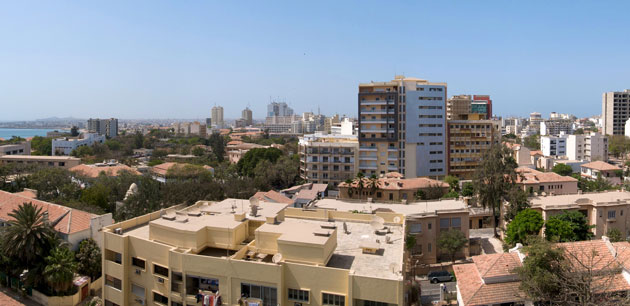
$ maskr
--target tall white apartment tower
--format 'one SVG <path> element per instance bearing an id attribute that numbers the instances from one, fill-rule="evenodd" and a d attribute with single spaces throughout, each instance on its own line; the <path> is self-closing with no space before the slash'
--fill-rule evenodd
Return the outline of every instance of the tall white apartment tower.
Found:
<path id="1" fill-rule="evenodd" d="M 602 117 L 603 135 L 624 135 L 625 123 L 630 117 L 630 89 L 627 89 L 622 92 L 605 92 L 602 96 Z"/>

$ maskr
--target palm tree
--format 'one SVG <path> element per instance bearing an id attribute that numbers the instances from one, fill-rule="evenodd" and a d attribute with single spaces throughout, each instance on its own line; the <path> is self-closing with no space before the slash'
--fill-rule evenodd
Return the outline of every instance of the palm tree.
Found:
<path id="1" fill-rule="evenodd" d="M 77 268 L 77 264 L 74 259 L 74 253 L 65 247 L 57 247 L 52 250 L 50 254 L 46 259 L 47 264 L 44 270 L 43 275 L 45 279 L 56 293 L 61 293 L 67 291 L 71 286 L 75 272 Z"/>
<path id="2" fill-rule="evenodd" d="M 372 175 L 371 175 L 368 182 L 367 181 L 367 186 L 370 190 L 370 194 L 373 196 L 379 186 L 378 185 L 379 181 L 377 176 L 374 174 Z"/>
<path id="3" fill-rule="evenodd" d="M 41 207 L 37 207 L 31 203 L 24 203 L 15 210 L 8 214 L 13 220 L 8 221 L 9 226 L 5 228 L 2 237 L 3 242 L 2 247 L 4 254 L 12 258 L 17 258 L 23 260 L 27 268 L 30 268 L 32 264 L 37 262 L 41 257 L 46 255 L 52 239 L 56 236 L 52 226 L 50 225 L 46 214 L 44 214 Z"/>

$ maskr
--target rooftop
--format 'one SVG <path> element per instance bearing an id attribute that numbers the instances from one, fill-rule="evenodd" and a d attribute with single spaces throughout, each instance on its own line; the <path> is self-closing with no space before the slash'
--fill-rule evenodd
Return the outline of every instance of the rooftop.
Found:
<path id="1" fill-rule="evenodd" d="M 573 194 L 560 195 L 538 196 L 530 198 L 531 207 L 541 207 L 547 209 L 552 209 L 555 207 L 569 206 L 586 205 L 604 206 L 609 205 L 627 204 L 630 203 L 630 192 L 614 190 L 614 191 Z"/>
<path id="2" fill-rule="evenodd" d="M 618 166 L 612 165 L 608 163 L 601 161 L 595 161 L 593 162 L 592 162 L 581 165 L 582 167 L 601 171 L 607 171 L 622 170 Z"/>
<path id="3" fill-rule="evenodd" d="M 138 171 L 126 165 L 122 164 L 81 164 L 70 168 L 70 171 L 73 172 L 79 173 L 87 177 L 96 178 L 103 172 L 106 176 L 117 176 L 126 171 L 130 172 L 131 174 L 140 175 Z"/>
<path id="4" fill-rule="evenodd" d="M 71 160 L 76 161 L 80 161 L 80 158 L 78 158 L 70 156 L 50 156 L 28 155 L 2 155 L 4 156 L 0 156 L 1 159 L 8 160 L 40 160 L 61 161 L 69 161 Z"/>
<path id="5" fill-rule="evenodd" d="M 260 191 L 255 193 L 253 197 L 254 197 L 260 200 L 260 201 L 264 201 L 278 203 L 293 204 L 294 202 L 293 200 L 285 196 L 280 193 L 273 190 L 268 191 L 266 192 Z"/>
<path id="6" fill-rule="evenodd" d="M 377 179 L 378 188 L 384 190 L 407 190 L 424 188 L 435 187 L 435 186 L 445 188 L 449 187 L 448 183 L 441 181 L 422 177 L 405 179 L 400 176 L 396 176 L 395 174 L 391 174 L 387 173 L 384 177 Z M 342 188 L 353 187 L 358 187 L 358 180 L 353 180 L 350 184 L 343 182 L 337 185 Z M 362 178 L 364 186 L 369 184 L 371 180 L 370 178 Z"/>
<path id="7" fill-rule="evenodd" d="M 415 202 L 407 204 L 368 203 L 364 202 L 353 202 L 327 198 L 319 200 L 314 204 L 314 208 L 320 208 L 333 209 L 341 211 L 357 211 L 367 213 L 371 213 L 378 209 L 390 209 L 391 211 L 409 216 L 430 214 L 434 214 L 438 211 L 467 211 L 467 205 L 463 200 L 449 199 L 439 200 L 433 201 Z"/>
<path id="8" fill-rule="evenodd" d="M 572 177 L 568 176 L 563 176 L 553 172 L 543 172 L 533 169 L 525 167 L 518 167 L 515 171 L 523 176 L 521 179 L 520 175 L 517 179 L 517 183 L 528 184 L 532 184 L 562 182 L 577 182 L 578 180 Z"/>

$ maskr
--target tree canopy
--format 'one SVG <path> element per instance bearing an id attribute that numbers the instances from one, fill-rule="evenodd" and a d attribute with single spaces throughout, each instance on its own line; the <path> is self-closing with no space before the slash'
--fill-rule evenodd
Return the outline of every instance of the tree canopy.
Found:
<path id="1" fill-rule="evenodd" d="M 530 209 L 525 209 L 517 214 L 514 219 L 508 224 L 505 242 L 512 247 L 517 243 L 525 244 L 527 236 L 537 235 L 543 226 L 544 221 L 540 212 Z"/>
<path id="2" fill-rule="evenodd" d="M 468 240 L 461 230 L 452 229 L 441 233 L 437 243 L 440 250 L 450 255 L 450 261 L 454 262 L 456 254 L 462 250 L 468 243 Z"/>
<path id="3" fill-rule="evenodd" d="M 584 214 L 574 210 L 572 211 L 566 211 L 558 215 L 550 217 L 546 223 L 545 228 L 545 237 L 551 241 L 564 242 L 588 240 L 593 236 L 591 229 Z"/>
<path id="4" fill-rule="evenodd" d="M 572 174 L 573 172 L 573 170 L 571 166 L 561 163 L 559 163 L 555 165 L 554 166 L 552 169 L 553 172 L 563 176 L 568 176 Z"/>

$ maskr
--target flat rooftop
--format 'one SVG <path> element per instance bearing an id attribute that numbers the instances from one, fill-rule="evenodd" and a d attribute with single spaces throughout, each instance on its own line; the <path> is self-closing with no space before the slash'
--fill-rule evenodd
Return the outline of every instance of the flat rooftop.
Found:
<path id="1" fill-rule="evenodd" d="M 337 228 L 337 246 L 326 266 L 335 268 L 346 269 L 353 271 L 355 275 L 396 280 L 402 279 L 403 247 L 403 230 L 401 225 L 388 226 L 390 232 L 386 235 L 377 235 L 369 224 L 356 222 L 345 222 L 349 233 L 344 233 L 343 226 L 343 222 L 335 221 Z M 377 244 L 380 250 L 375 254 L 371 254 L 363 253 L 361 246 L 367 244 Z M 390 243 L 386 242 L 386 236 L 389 236 Z M 375 240 L 379 240 L 378 244 Z"/>
<path id="2" fill-rule="evenodd" d="M 620 202 L 626 204 L 630 199 L 630 192 L 614 190 L 616 191 L 598 192 L 578 194 L 539 196 L 530 198 L 530 202 L 533 207 L 543 207 L 569 205 L 582 204 L 605 205 L 615 205 Z"/>
<path id="3" fill-rule="evenodd" d="M 360 212 L 371 213 L 377 209 L 390 209 L 391 211 L 409 216 L 419 214 L 433 214 L 437 211 L 456 210 L 466 210 L 467 206 L 465 202 L 461 200 L 452 199 L 438 200 L 434 201 L 416 202 L 404 204 L 375 203 L 346 201 L 335 199 L 322 199 L 315 202 L 314 207 L 315 208 L 335 209 L 339 211 L 352 211 L 356 210 Z"/>
<path id="4" fill-rule="evenodd" d="M 236 214 L 245 213 L 248 220 L 265 221 L 267 217 L 276 217 L 280 211 L 284 210 L 289 204 L 260 201 L 258 207 L 256 216 L 250 216 L 250 204 L 249 200 L 237 199 L 226 199 L 220 202 L 201 201 L 183 210 L 185 211 L 198 210 L 215 214 L 227 214 L 231 215 Z"/>
<path id="5" fill-rule="evenodd" d="M 60 161 L 75 160 L 80 161 L 80 158 L 78 158 L 70 156 L 49 156 L 27 155 L 2 155 L 0 158 L 7 160 L 62 160 Z"/>

